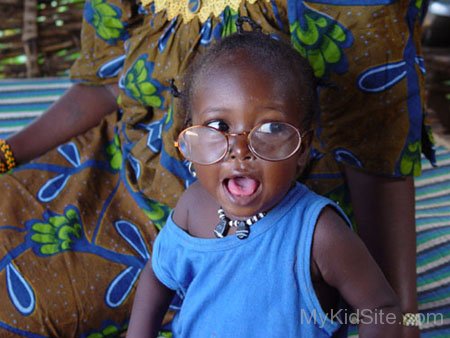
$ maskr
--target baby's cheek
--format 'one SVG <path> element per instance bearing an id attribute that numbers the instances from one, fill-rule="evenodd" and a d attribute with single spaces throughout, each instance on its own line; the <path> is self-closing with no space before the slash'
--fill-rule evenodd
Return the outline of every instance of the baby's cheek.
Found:
<path id="1" fill-rule="evenodd" d="M 220 170 L 214 165 L 202 165 L 196 164 L 193 166 L 196 173 L 196 176 L 200 184 L 211 194 L 215 197 L 215 192 L 219 188 L 221 184 L 220 179 Z"/>

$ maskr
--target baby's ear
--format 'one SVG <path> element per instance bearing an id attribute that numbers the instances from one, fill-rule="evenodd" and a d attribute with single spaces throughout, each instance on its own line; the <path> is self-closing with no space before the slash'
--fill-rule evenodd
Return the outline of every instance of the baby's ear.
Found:
<path id="1" fill-rule="evenodd" d="M 302 134 L 300 150 L 300 157 L 299 155 L 297 166 L 298 164 L 298 169 L 299 173 L 302 172 L 306 165 L 308 164 L 310 152 L 310 149 L 314 134 L 314 130 L 310 129 Z"/>

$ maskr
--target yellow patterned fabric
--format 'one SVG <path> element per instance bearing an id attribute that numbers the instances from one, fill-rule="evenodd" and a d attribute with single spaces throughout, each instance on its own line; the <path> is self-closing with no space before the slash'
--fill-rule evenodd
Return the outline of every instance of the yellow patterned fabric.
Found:
<path id="1" fill-rule="evenodd" d="M 228 7 L 234 11 L 238 10 L 242 0 L 204 0 L 190 1 L 168 0 L 145 0 L 141 2 L 145 7 L 153 3 L 155 7 L 155 12 L 166 11 L 168 20 L 171 20 L 177 17 L 181 17 L 187 23 L 195 17 L 198 17 L 201 22 L 205 22 L 209 17 L 213 16 L 217 17 Z M 244 0 L 251 4 L 255 3 L 257 0 Z"/>

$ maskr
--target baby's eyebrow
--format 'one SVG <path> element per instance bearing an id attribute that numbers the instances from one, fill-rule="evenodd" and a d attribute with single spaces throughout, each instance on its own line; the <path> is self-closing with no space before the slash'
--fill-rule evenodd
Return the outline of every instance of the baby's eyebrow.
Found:
<path id="1" fill-rule="evenodd" d="M 200 115 L 217 114 L 226 113 L 230 110 L 229 109 L 220 107 L 208 107 L 202 111 L 197 111 L 196 113 Z"/>
<path id="2" fill-rule="evenodd" d="M 261 110 L 270 111 L 279 112 L 283 114 L 287 114 L 288 113 L 284 110 L 279 108 L 280 107 L 273 106 L 269 106 L 267 107 L 263 107 L 263 109 Z"/>

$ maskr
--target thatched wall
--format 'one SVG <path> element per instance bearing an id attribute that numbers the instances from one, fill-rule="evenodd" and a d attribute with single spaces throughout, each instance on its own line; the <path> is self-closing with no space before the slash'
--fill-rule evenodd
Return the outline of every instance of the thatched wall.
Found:
<path id="1" fill-rule="evenodd" d="M 80 45 L 79 37 L 80 33 L 84 0 L 0 0 L 0 77 L 16 78 L 63 75 L 71 65 L 78 52 Z"/>

